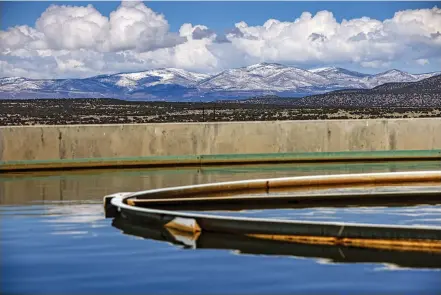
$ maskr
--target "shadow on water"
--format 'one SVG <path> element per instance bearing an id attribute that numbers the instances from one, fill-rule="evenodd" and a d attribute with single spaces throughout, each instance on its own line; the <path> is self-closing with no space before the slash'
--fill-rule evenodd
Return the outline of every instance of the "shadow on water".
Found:
<path id="1" fill-rule="evenodd" d="M 240 254 L 265 255 L 290 256 L 298 257 L 324 259 L 329 260 L 335 263 L 385 263 L 392 264 L 407 268 L 430 268 L 441 269 L 441 261 L 439 253 L 411 251 L 398 251 L 366 249 L 351 247 L 294 243 L 279 241 L 258 239 L 241 235 L 226 234 L 209 232 L 203 232 L 192 235 L 185 233 L 167 229 L 162 226 L 153 224 L 146 225 L 132 222 L 120 217 L 116 217 L 112 222 L 112 226 L 120 230 L 125 234 L 152 240 L 167 242 L 190 249 L 222 249 L 233 250 Z"/>

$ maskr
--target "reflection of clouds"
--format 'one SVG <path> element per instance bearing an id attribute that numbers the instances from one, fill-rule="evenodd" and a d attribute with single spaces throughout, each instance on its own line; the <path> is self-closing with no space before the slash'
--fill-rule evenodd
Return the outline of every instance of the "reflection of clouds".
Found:
<path id="1" fill-rule="evenodd" d="M 392 212 L 389 214 L 398 215 L 410 217 L 414 217 L 423 216 L 431 215 L 433 213 L 419 213 L 415 212 L 415 213 L 397 212 Z"/>
<path id="2" fill-rule="evenodd" d="M 331 259 L 327 258 L 317 258 L 316 260 L 315 258 L 315 262 L 318 264 L 327 265 L 335 265 L 340 264 Z"/>
<path id="3" fill-rule="evenodd" d="M 409 214 L 409 216 L 415 216 L 415 214 L 426 215 L 432 214 L 436 214 L 440 215 L 441 213 L 441 206 L 436 206 L 426 207 L 420 206 L 416 206 L 413 208 L 403 208 L 400 210 L 396 212 L 396 214 L 400 214 L 402 215 Z M 417 211 L 416 213 L 414 208 L 418 208 L 418 213 Z"/>
<path id="4" fill-rule="evenodd" d="M 312 219 L 320 221 L 332 220 L 336 220 L 340 219 L 339 217 L 335 216 L 309 216 L 308 219 Z"/>
<path id="5" fill-rule="evenodd" d="M 86 231 L 75 231 L 71 230 L 73 231 L 60 231 L 54 232 L 51 234 L 58 235 L 81 235 L 89 233 Z"/>
<path id="6" fill-rule="evenodd" d="M 441 225 L 439 224 L 436 225 L 424 223 L 414 223 L 408 222 L 410 223 L 404 224 L 408 226 L 421 227 L 427 227 L 428 225 L 432 228 L 436 229 L 440 229 L 441 231 Z"/>
<path id="7" fill-rule="evenodd" d="M 417 205 L 419 206 L 401 207 L 357 207 L 335 208 L 321 208 L 283 209 L 251 210 L 245 210 L 238 212 L 209 212 L 208 215 L 213 214 L 218 214 L 226 216 L 237 216 L 257 218 L 280 219 L 290 220 L 346 222 L 368 224 L 415 225 L 417 223 L 423 226 L 432 226 L 437 227 L 441 226 L 441 205 Z"/>
<path id="8" fill-rule="evenodd" d="M 432 227 L 441 229 L 441 219 L 437 218 L 435 219 L 417 219 L 405 220 L 407 221 L 403 222 L 403 225 L 412 226 L 426 226 L 430 225 Z"/>
<path id="9" fill-rule="evenodd" d="M 98 234 L 93 229 L 104 226 L 106 226 L 99 221 L 105 220 L 102 211 L 102 205 L 94 203 L 93 204 L 85 203 L 77 204 L 70 202 L 63 202 L 53 205 L 45 206 L 44 212 L 47 217 L 44 221 L 51 224 L 53 228 L 52 235 L 56 235 L 67 236 L 71 238 L 82 238 L 88 236 L 95 236 Z"/>
<path id="10" fill-rule="evenodd" d="M 70 204 L 68 205 L 49 206 L 45 209 L 48 214 L 53 215 L 46 221 L 52 223 L 93 223 L 100 220 L 103 220 L 104 218 L 102 206 L 97 204 Z"/>
<path id="11" fill-rule="evenodd" d="M 377 271 L 410 271 L 408 270 L 417 271 L 432 271 L 430 272 L 437 271 L 441 271 L 441 269 L 431 268 L 413 268 L 403 267 L 395 264 L 389 263 L 383 263 L 380 267 L 376 267 L 372 270 Z"/>
<path id="12" fill-rule="evenodd" d="M 422 219 L 419 219 L 419 221 L 433 221 L 441 223 L 441 218 L 426 218 Z"/>
<path id="13" fill-rule="evenodd" d="M 397 210 L 396 212 L 391 212 L 391 215 L 405 216 L 411 218 L 402 221 L 402 224 L 410 225 L 415 226 L 425 225 L 425 226 L 429 225 L 439 227 L 441 226 L 441 205 L 437 205 L 435 206 L 419 206 L 413 209 L 405 208 L 401 210 Z"/>
<path id="14" fill-rule="evenodd" d="M 362 208 L 352 207 L 353 208 L 348 208 L 342 209 L 347 212 L 351 212 L 357 214 L 357 213 L 366 214 L 372 214 L 387 213 L 388 210 L 387 207 L 372 207 L 368 208 L 366 207 Z"/>

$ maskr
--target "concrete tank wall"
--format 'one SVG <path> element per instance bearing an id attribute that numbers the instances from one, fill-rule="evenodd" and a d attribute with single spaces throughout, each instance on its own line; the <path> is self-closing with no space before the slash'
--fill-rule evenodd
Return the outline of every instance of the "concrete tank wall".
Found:
<path id="1" fill-rule="evenodd" d="M 0 161 L 47 160 L 89 158 L 144 157 L 152 156 L 230 154 L 309 152 L 365 151 L 398 150 L 426 150 L 441 149 L 441 118 L 431 118 L 429 119 L 386 119 L 352 120 L 282 121 L 260 122 L 179 123 L 157 124 L 86 125 L 0 127 Z"/>

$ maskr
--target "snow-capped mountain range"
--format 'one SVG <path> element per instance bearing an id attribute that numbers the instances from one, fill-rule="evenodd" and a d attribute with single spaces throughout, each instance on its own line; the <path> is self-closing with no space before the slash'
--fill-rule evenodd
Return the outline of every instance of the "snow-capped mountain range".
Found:
<path id="1" fill-rule="evenodd" d="M 231 98 L 243 98 L 260 95 L 301 96 L 348 88 L 367 89 L 389 82 L 413 82 L 441 74 L 440 72 L 421 74 L 412 74 L 397 70 L 392 70 L 372 75 L 347 70 L 342 68 L 334 67 L 319 68 L 309 70 L 272 63 L 261 63 L 245 67 L 226 70 L 214 75 L 201 74 L 174 68 L 157 69 L 131 73 L 121 73 L 109 75 L 102 75 L 81 79 L 29 79 L 18 77 L 0 78 L 0 98 L 84 98 L 99 97 L 144 100 L 168 100 L 173 101 L 196 100 L 211 100 Z"/>

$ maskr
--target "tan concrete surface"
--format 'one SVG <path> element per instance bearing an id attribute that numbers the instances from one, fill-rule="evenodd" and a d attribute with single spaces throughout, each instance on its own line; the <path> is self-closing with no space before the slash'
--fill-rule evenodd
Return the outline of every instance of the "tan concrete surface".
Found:
<path id="1" fill-rule="evenodd" d="M 84 158 L 131 157 L 214 154 L 232 154 L 298 152 L 374 151 L 383 150 L 424 150 L 441 149 L 441 118 L 429 118 L 427 119 L 390 119 L 344 120 L 296 121 L 249 122 L 191 123 L 105 125 L 42 126 L 0 127 L 0 161 L 73 159 Z"/>

